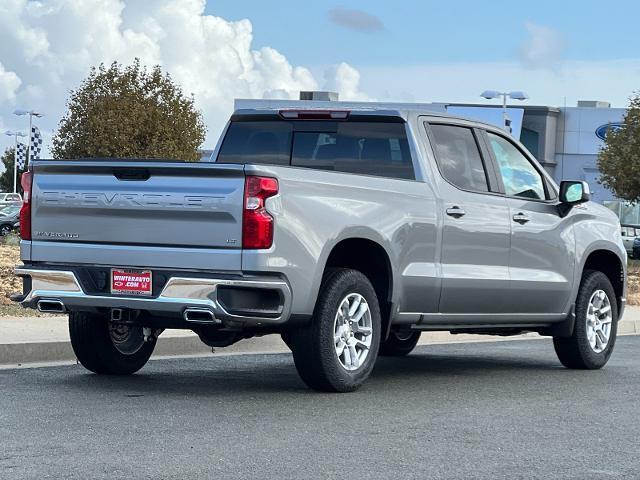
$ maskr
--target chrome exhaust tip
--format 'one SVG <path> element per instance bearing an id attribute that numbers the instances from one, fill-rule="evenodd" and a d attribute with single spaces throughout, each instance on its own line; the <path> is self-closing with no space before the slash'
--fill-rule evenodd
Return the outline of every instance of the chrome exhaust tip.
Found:
<path id="1" fill-rule="evenodd" d="M 63 303 L 59 300 L 41 300 L 37 302 L 37 311 L 44 313 L 65 313 L 66 309 Z"/>
<path id="2" fill-rule="evenodd" d="M 185 321 L 192 323 L 220 324 L 222 323 L 219 319 L 215 318 L 214 313 L 210 310 L 202 308 L 186 308 L 183 314 Z"/>

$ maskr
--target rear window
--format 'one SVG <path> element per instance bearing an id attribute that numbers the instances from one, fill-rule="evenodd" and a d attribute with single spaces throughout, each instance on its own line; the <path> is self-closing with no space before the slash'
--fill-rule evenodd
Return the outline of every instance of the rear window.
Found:
<path id="1" fill-rule="evenodd" d="M 292 124 L 285 122 L 268 121 L 270 122 L 235 122 L 230 125 L 223 142 L 217 161 L 219 163 L 232 163 L 243 164 L 247 163 L 281 165 L 289 165 L 292 134 Z"/>
<path id="2" fill-rule="evenodd" d="M 415 179 L 412 161 L 404 124 L 400 123 L 368 122 L 311 122 L 263 121 L 261 122 L 233 122 L 230 126 L 221 147 L 217 162 L 222 163 L 246 163 L 282 165 L 404 179 Z"/>

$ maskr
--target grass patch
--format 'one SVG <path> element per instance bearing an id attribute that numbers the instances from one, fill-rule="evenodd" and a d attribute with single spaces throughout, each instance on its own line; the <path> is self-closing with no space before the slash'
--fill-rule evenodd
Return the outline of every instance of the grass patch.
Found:
<path id="1" fill-rule="evenodd" d="M 16 234 L 14 232 L 2 237 L 2 244 L 7 246 L 14 247 L 18 247 L 20 242 L 20 237 Z"/>
<path id="2" fill-rule="evenodd" d="M 44 315 L 36 310 L 32 309 L 26 309 L 16 304 L 12 304 L 10 305 L 0 305 L 0 317 L 24 317 L 22 316 L 31 317 L 40 317 Z"/>

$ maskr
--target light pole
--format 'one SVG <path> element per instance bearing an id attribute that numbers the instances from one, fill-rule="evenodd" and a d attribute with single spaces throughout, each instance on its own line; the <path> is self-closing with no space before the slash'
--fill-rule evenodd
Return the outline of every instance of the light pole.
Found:
<path id="1" fill-rule="evenodd" d="M 14 179 L 13 193 L 17 193 L 17 169 L 18 141 L 18 137 L 25 137 L 26 135 L 25 133 L 17 131 L 6 131 L 4 135 L 12 136 L 15 138 L 14 147 L 14 170 L 13 181 Z"/>
<path id="2" fill-rule="evenodd" d="M 25 166 L 31 160 L 30 156 L 31 152 L 31 139 L 33 135 L 33 130 L 32 132 L 33 124 L 32 119 L 34 115 L 39 118 L 43 116 L 43 114 L 38 112 L 34 110 L 16 109 L 13 113 L 19 116 L 29 115 L 29 137 L 27 149 L 27 160 Z"/>
<path id="3" fill-rule="evenodd" d="M 501 92 L 493 90 L 487 90 L 481 93 L 481 97 L 488 99 L 493 99 L 497 98 L 502 97 L 503 102 L 502 106 L 503 118 L 503 122 L 504 128 L 511 132 L 511 123 L 508 117 L 507 112 L 507 97 L 512 99 L 517 100 L 523 101 L 528 99 L 529 97 L 525 92 L 521 91 Z"/>

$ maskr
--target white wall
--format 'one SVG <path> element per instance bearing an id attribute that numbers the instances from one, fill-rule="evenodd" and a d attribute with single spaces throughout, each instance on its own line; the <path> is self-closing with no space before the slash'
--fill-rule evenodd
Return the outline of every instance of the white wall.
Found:
<path id="1" fill-rule="evenodd" d="M 558 130 L 556 150 L 556 156 L 557 166 L 554 173 L 557 181 L 564 180 L 584 180 L 589 183 L 592 193 L 592 199 L 599 203 L 609 200 L 615 200 L 613 194 L 598 183 L 599 173 L 597 169 L 597 155 L 604 142 L 595 133 L 598 127 L 611 123 L 621 122 L 625 112 L 625 108 L 597 108 L 569 107 L 562 108 L 558 123 Z"/>
<path id="2" fill-rule="evenodd" d="M 561 109 L 561 115 L 558 122 L 558 144 L 556 148 L 557 153 L 574 154 L 584 154 L 597 155 L 599 150 L 603 144 L 602 140 L 596 136 L 596 132 L 597 128 L 605 124 L 621 122 L 625 112 L 625 108 L 591 108 L 570 107 Z"/>

